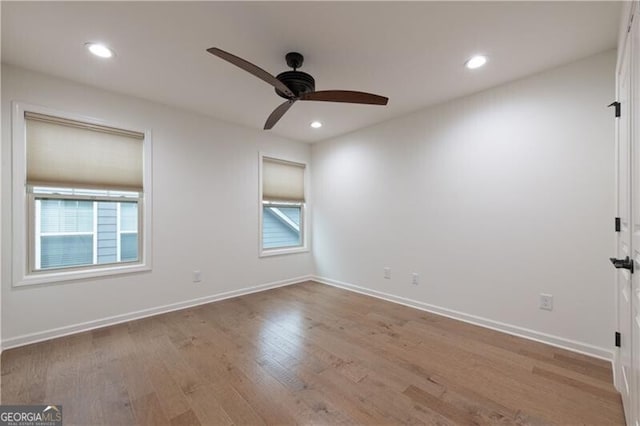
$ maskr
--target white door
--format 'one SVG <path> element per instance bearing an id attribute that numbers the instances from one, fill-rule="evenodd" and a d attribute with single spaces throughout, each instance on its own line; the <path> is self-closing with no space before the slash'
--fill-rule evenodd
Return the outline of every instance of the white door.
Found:
<path id="1" fill-rule="evenodd" d="M 628 338 L 630 346 L 630 367 L 628 373 L 630 381 L 629 386 L 629 396 L 625 403 L 625 412 L 628 416 L 627 421 L 628 425 L 640 426 L 640 113 L 640 20 L 637 15 L 632 24 L 630 35 L 631 45 L 630 49 L 631 67 L 631 98 L 629 115 L 631 123 L 630 141 L 632 157 L 632 175 L 631 188 L 632 212 L 631 221 L 632 229 L 631 242 L 634 264 L 639 270 L 634 272 L 631 276 L 630 295 L 630 317 L 624 321 L 629 323 L 630 333 Z"/>
<path id="2" fill-rule="evenodd" d="M 617 324 L 620 335 L 620 345 L 617 355 L 616 372 L 616 384 L 622 396 L 627 425 L 640 426 L 637 415 L 640 411 L 640 316 L 640 119 L 636 111 L 640 111 L 640 31 L 638 24 L 639 19 L 635 19 L 625 42 L 617 76 L 617 89 L 620 106 L 620 117 L 618 121 L 617 156 L 617 212 L 620 219 L 620 229 L 617 235 L 617 258 L 621 261 L 629 257 L 632 261 L 621 266 L 632 266 L 635 273 L 628 269 L 620 268 L 616 274 Z"/>
<path id="3" fill-rule="evenodd" d="M 630 96 L 631 62 L 630 57 L 631 47 L 628 38 L 617 77 L 618 85 L 618 98 L 621 114 L 618 121 L 617 178 L 617 207 L 620 224 L 620 230 L 617 234 L 617 259 L 624 259 L 631 255 L 631 207 L 630 198 L 631 168 L 630 155 L 631 141 L 630 104 L 629 100 Z M 621 335 L 616 374 L 616 382 L 622 395 L 627 420 L 629 425 L 634 425 L 628 420 L 633 419 L 631 393 L 631 335 L 630 331 L 631 323 L 631 274 L 628 269 L 617 269 L 616 280 L 616 285 L 618 321 L 618 331 Z"/>

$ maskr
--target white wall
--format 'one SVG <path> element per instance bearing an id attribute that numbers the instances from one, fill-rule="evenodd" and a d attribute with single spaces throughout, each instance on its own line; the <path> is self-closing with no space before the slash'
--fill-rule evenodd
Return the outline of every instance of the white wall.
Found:
<path id="1" fill-rule="evenodd" d="M 361 286 L 365 291 L 382 292 L 428 307 L 510 331 L 529 330 L 524 334 L 605 357 L 610 352 L 614 325 L 612 271 L 607 259 L 613 252 L 613 112 L 604 107 L 613 100 L 615 52 L 610 52 L 331 140 L 310 146 L 164 106 L 9 66 L 2 66 L 2 293 L 2 337 L 8 346 L 75 329 L 76 325 L 262 284 L 303 277 L 314 272 L 328 280 Z M 13 99 L 154 130 L 153 272 L 129 276 L 18 288 L 11 287 L 11 149 L 9 104 Z M 313 258 L 310 253 L 258 259 L 258 150 L 300 161 L 311 161 Z M 554 312 L 538 310 L 538 293 L 554 294 Z M 191 284 L 191 270 L 202 269 L 203 283 Z M 410 273 L 420 272 L 420 286 L 410 286 Z M 383 279 L 383 266 L 392 267 L 392 280 Z M 187 221 L 178 214 L 187 211 Z"/>
<path id="2" fill-rule="evenodd" d="M 261 131 L 252 130 L 147 101 L 116 94 L 18 68 L 2 66 L 2 316 L 2 336 L 6 346 L 72 330 L 74 325 L 258 285 L 305 276 L 312 273 L 313 263 L 310 253 L 258 258 L 258 154 L 260 150 L 297 161 L 309 161 L 310 149 L 308 145 L 286 140 Z M 136 128 L 151 129 L 153 134 L 153 272 L 95 280 L 16 288 L 11 286 L 11 169 L 10 102 L 14 100 L 96 117 Z M 196 285 L 190 281 L 193 269 L 202 270 L 203 282 Z M 55 333 L 46 332 L 61 327 Z"/>
<path id="3" fill-rule="evenodd" d="M 458 310 L 457 316 L 609 358 L 613 340 L 614 322 L 613 270 L 607 258 L 613 254 L 614 178 L 614 112 L 605 106 L 614 99 L 615 51 L 610 51 L 555 69 L 312 146 L 314 207 L 313 246 L 318 276 L 411 300 L 438 311 Z M 552 312 L 538 310 L 538 293 L 553 293 L 555 306 Z M 392 280 L 382 279 L 384 266 L 392 267 Z M 420 285 L 412 287 L 410 273 L 420 273 Z M 477 72 L 492 72 L 490 64 Z"/>

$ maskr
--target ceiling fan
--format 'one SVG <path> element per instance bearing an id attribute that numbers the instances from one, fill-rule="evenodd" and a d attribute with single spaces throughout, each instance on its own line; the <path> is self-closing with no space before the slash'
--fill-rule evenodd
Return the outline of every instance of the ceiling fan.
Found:
<path id="1" fill-rule="evenodd" d="M 286 71 L 274 76 L 257 66 L 228 52 L 212 47 L 206 51 L 221 58 L 259 78 L 274 87 L 277 94 L 286 100 L 273 111 L 265 122 L 264 129 L 268 130 L 272 128 L 296 101 L 320 101 L 378 105 L 386 105 L 388 101 L 387 97 L 363 92 L 339 90 L 315 91 L 315 80 L 311 75 L 296 70 L 302 66 L 304 58 L 300 53 L 294 52 L 287 53 L 285 57 L 287 65 L 294 71 Z"/>

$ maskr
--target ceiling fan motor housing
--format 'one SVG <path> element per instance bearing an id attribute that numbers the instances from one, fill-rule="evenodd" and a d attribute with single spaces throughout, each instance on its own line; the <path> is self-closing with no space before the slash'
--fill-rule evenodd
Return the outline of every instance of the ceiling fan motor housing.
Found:
<path id="1" fill-rule="evenodd" d="M 304 93 L 312 92 L 315 91 L 315 79 L 310 75 L 300 71 L 287 71 L 277 75 L 276 78 L 288 87 L 293 93 L 297 97 Z M 280 96 L 286 99 L 290 98 L 277 89 L 275 89 L 276 93 Z"/>
<path id="2" fill-rule="evenodd" d="M 296 70 L 301 67 L 304 61 L 303 55 L 297 52 L 289 52 L 285 57 L 287 65 L 293 69 L 293 71 L 287 71 L 279 74 L 275 77 L 288 87 L 297 98 L 302 94 L 315 91 L 315 81 L 311 75 Z M 287 99 L 290 98 L 276 88 L 276 93 L 283 98 Z"/>

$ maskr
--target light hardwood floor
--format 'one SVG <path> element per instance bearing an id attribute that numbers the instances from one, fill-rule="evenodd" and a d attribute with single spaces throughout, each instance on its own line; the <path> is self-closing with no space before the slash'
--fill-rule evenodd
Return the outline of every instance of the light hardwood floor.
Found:
<path id="1" fill-rule="evenodd" d="M 140 425 L 377 424 L 586 424 L 603 425 L 624 424 L 619 394 L 613 389 L 610 363 L 380 300 L 311 282 L 307 282 L 53 340 L 7 351 L 2 354 L 2 404 L 62 403 L 65 425 Z"/>

